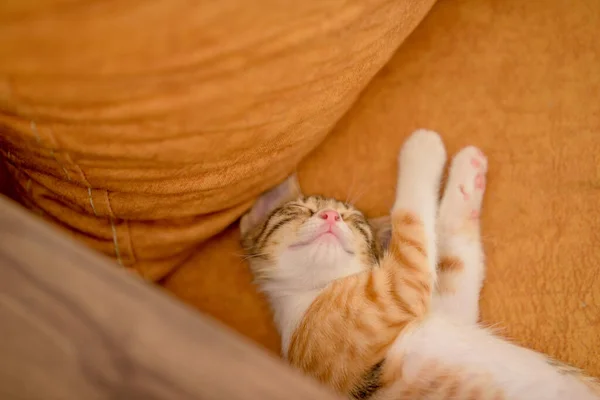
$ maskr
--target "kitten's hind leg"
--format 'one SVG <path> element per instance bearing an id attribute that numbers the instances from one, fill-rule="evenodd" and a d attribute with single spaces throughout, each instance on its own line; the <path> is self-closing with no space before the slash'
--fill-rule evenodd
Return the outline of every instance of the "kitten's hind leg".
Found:
<path id="1" fill-rule="evenodd" d="M 397 291 L 407 298 L 407 303 L 421 305 L 414 309 L 416 314 L 421 314 L 428 311 L 431 302 L 433 289 L 435 282 L 437 260 L 435 239 L 436 229 L 436 220 L 440 182 L 446 158 L 446 152 L 440 136 L 433 131 L 419 130 L 410 136 L 401 150 L 399 158 L 399 172 L 396 199 L 391 213 L 392 235 L 387 256 L 400 271 Z"/>
<path id="2" fill-rule="evenodd" d="M 440 205 L 437 224 L 439 257 L 437 291 L 434 301 L 434 308 L 453 318 L 464 322 L 475 323 L 480 315 L 478 303 L 485 270 L 479 218 L 485 186 L 485 177 L 487 170 L 487 159 L 477 147 L 470 146 L 461 150 L 452 160 L 447 185 Z"/>

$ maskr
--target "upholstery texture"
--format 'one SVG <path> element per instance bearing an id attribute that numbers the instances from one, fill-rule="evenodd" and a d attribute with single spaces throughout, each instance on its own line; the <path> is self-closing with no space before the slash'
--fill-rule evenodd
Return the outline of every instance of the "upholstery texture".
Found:
<path id="1" fill-rule="evenodd" d="M 281 181 L 326 136 L 362 90 L 429 10 L 435 0 L 275 0 L 245 1 L 241 0 L 199 1 L 174 0 L 107 2 L 50 0 L 43 2 L 11 0 L 0 3 L 0 148 L 21 201 L 99 251 L 115 258 L 122 265 L 136 270 L 149 280 L 159 280 L 191 255 L 199 244 L 225 228 L 243 213 L 259 193 Z"/>

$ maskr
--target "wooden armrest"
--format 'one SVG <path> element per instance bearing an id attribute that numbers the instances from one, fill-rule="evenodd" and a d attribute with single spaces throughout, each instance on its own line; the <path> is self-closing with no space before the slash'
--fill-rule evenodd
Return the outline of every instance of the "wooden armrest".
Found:
<path id="1" fill-rule="evenodd" d="M 75 242 L 0 195 L 0 399 L 76 399 L 215 399 L 337 399 L 331 393 L 303 376 L 280 360 L 267 354 L 246 339 L 186 306 L 147 283 L 119 269 L 109 260 Z"/>

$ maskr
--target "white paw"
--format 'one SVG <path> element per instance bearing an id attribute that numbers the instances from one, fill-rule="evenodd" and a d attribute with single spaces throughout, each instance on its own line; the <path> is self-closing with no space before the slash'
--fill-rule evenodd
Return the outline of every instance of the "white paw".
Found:
<path id="1" fill-rule="evenodd" d="M 453 159 L 450 168 L 448 180 L 442 201 L 440 205 L 440 217 L 444 220 L 452 219 L 467 220 L 478 220 L 480 215 L 481 208 L 486 182 L 486 174 L 488 165 L 487 159 L 481 150 L 473 146 L 469 146 L 462 149 Z"/>
<path id="2" fill-rule="evenodd" d="M 425 179 L 440 179 L 446 160 L 446 151 L 442 140 L 439 134 L 429 130 L 421 129 L 415 131 L 406 141 L 400 152 L 399 159 L 399 165 L 401 172 L 409 170 Z"/>

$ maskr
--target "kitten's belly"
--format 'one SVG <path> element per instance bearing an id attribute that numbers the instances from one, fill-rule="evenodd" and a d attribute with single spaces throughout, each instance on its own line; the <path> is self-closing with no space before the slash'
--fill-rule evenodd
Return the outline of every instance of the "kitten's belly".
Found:
<path id="1" fill-rule="evenodd" d="M 484 329 L 477 326 L 459 325 L 441 316 L 431 316 L 418 327 L 399 337 L 389 350 L 385 368 L 400 369 L 399 373 L 393 374 L 402 380 L 381 390 L 376 399 L 429 398 L 425 393 L 430 393 L 432 398 L 446 398 L 445 394 L 456 399 L 466 398 L 479 400 L 488 399 L 514 399 L 518 400 L 545 399 L 551 400 L 576 399 L 598 399 L 585 384 L 571 376 L 562 374 L 548 364 L 544 356 L 533 351 L 513 345 L 494 336 Z"/>

